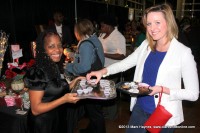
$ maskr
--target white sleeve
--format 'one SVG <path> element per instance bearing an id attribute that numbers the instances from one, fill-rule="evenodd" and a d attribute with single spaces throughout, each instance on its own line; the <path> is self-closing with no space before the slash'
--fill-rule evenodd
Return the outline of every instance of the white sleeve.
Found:
<path id="1" fill-rule="evenodd" d="M 181 71 L 185 89 L 179 89 L 179 90 L 171 88 L 170 89 L 170 100 L 178 100 L 176 99 L 183 100 L 196 101 L 198 99 L 199 95 L 199 83 L 198 74 L 197 70 L 196 63 L 190 49 L 189 48 L 183 53 L 182 58 Z"/>

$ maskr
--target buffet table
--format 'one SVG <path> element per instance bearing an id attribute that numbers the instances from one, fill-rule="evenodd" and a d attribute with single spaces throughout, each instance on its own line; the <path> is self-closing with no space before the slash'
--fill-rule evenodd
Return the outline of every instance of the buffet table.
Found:
<path id="1" fill-rule="evenodd" d="M 23 115 L 19 114 L 16 114 L 16 110 L 19 109 L 18 107 L 14 106 L 10 107 L 4 106 L 0 106 L 0 132 L 3 133 L 28 133 L 27 126 L 27 113 Z"/>
<path id="2" fill-rule="evenodd" d="M 11 95 L 5 95 L 4 97 L 4 93 L 1 92 L 2 96 L 0 96 L 0 133 L 28 133 L 27 124 L 27 111 L 28 109 L 21 105 L 24 105 L 24 103 L 22 99 L 22 97 L 17 96 L 13 94 L 10 96 L 14 96 L 15 104 L 11 103 L 12 102 L 8 103 L 8 98 L 6 101 L 5 99 Z M 21 96 L 25 96 L 26 92 L 24 90 L 23 95 L 19 95 Z M 23 108 L 23 112 L 22 110 Z"/>

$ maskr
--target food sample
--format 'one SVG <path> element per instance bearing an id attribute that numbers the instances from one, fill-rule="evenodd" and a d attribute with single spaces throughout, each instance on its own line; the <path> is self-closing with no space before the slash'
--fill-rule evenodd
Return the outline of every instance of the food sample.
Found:
<path id="1" fill-rule="evenodd" d="M 127 90 L 131 88 L 131 85 L 128 83 L 124 83 L 122 86 L 122 88 Z"/>
<path id="2" fill-rule="evenodd" d="M 139 90 L 139 94 L 147 94 L 151 93 L 151 89 L 150 91 L 149 87 L 143 86 L 139 86 L 138 89 Z"/>

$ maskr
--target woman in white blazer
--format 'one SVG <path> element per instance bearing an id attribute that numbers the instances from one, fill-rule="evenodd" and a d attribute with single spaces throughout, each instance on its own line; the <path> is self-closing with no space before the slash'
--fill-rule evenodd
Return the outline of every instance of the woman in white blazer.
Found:
<path id="1" fill-rule="evenodd" d="M 148 8 L 145 13 L 143 17 L 143 23 L 147 30 L 146 34 L 147 38 L 132 54 L 123 60 L 99 71 L 93 72 L 87 75 L 87 79 L 89 80 L 91 76 L 97 76 L 97 83 L 103 75 L 105 76 L 128 70 L 132 67 L 136 66 L 134 81 L 139 82 L 144 82 L 149 84 L 152 91 L 148 96 L 131 97 L 131 104 L 130 109 L 132 110 L 132 114 L 128 124 L 126 132 L 129 133 L 144 133 L 146 132 L 145 128 L 140 128 L 145 122 L 149 117 L 156 107 L 158 103 L 159 98 L 158 93 L 160 93 L 163 87 L 163 92 L 161 104 L 165 107 L 166 110 L 170 112 L 172 116 L 166 124 L 165 126 L 172 126 L 172 128 L 164 128 L 160 131 L 163 133 L 170 133 L 174 132 L 176 124 L 177 126 L 184 121 L 182 105 L 182 100 L 196 101 L 199 96 L 199 83 L 197 70 L 195 61 L 190 49 L 184 45 L 177 41 L 178 29 L 170 6 L 166 4 L 162 4 Z M 180 85 L 182 80 L 184 84 L 184 88 Z M 128 128 L 131 126 L 137 127 L 139 128 Z"/>

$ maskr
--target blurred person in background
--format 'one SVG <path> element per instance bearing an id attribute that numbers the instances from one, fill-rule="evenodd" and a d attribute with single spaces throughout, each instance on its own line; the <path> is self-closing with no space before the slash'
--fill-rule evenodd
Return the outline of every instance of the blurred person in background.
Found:
<path id="1" fill-rule="evenodd" d="M 97 36 L 94 34 L 95 30 L 93 25 L 91 21 L 87 19 L 81 19 L 75 24 L 74 28 L 74 32 L 76 37 L 79 42 L 78 43 L 77 50 L 75 53 L 75 55 L 73 63 L 67 63 L 65 67 L 64 67 L 66 75 L 82 76 L 86 76 L 86 74 L 92 71 L 99 70 L 103 68 L 104 64 L 104 59 L 105 59 L 102 45 Z M 86 129 L 81 129 L 80 132 L 83 133 L 104 133 L 106 132 L 104 116 L 103 115 L 101 101 L 93 99 L 87 99 L 82 102 L 82 105 L 84 105 L 86 114 L 88 117 L 90 121 Z"/>
<path id="2" fill-rule="evenodd" d="M 121 60 L 125 58 L 126 54 L 126 40 L 124 36 L 118 31 L 116 18 L 112 15 L 105 15 L 101 17 L 100 24 L 100 32 L 99 39 L 101 42 L 103 46 L 105 58 L 105 63 L 104 67 L 106 67 Z M 104 107 L 104 112 L 105 118 L 107 118 L 113 120 L 117 118 L 117 105 L 115 99 L 107 102 L 107 103 Z M 121 75 L 122 74 L 117 74 L 107 77 L 107 79 L 112 80 L 116 83 L 119 82 Z"/>
<path id="3" fill-rule="evenodd" d="M 137 27 L 137 34 L 135 38 L 134 50 L 139 47 L 146 38 L 146 30 L 143 24 L 142 25 L 142 20 L 141 18 L 139 25 Z"/>
<path id="4" fill-rule="evenodd" d="M 68 26 L 64 24 L 64 16 L 62 12 L 63 11 L 57 10 L 56 9 L 53 13 L 53 23 L 49 25 L 48 29 L 50 29 L 58 33 L 62 41 L 62 44 L 63 48 L 70 47 L 71 47 L 72 42 L 73 44 L 73 39 L 72 34 L 69 27 Z"/>
<path id="5" fill-rule="evenodd" d="M 126 43 L 125 38 L 118 30 L 116 26 L 117 26 L 117 24 L 114 16 L 110 15 L 106 15 L 102 17 L 100 21 L 100 29 L 101 34 L 99 35 L 99 39 L 101 42 L 103 46 L 105 58 L 105 64 L 104 66 L 106 67 L 125 58 L 126 54 Z"/>

